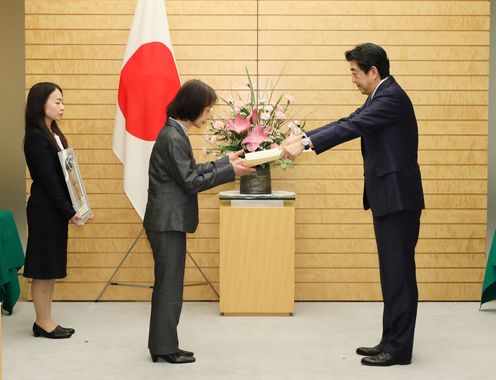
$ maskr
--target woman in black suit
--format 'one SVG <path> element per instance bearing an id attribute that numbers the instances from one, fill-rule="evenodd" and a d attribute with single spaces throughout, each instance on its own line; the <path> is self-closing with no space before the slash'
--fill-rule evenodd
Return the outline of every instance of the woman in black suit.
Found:
<path id="1" fill-rule="evenodd" d="M 153 290 L 148 347 L 153 361 L 157 362 L 161 358 L 170 363 L 191 363 L 195 361 L 193 352 L 186 351 L 179 348 L 177 329 L 181 312 L 186 251 L 186 233 L 194 233 L 198 224 L 198 193 L 222 184 L 234 181 L 235 177 L 251 173 L 256 170 L 242 166 L 244 160 L 239 157 L 241 150 L 218 160 L 202 164 L 195 163 L 191 145 L 187 135 L 192 127 L 200 128 L 208 121 L 212 107 L 217 99 L 215 92 L 210 86 L 198 80 L 191 80 L 183 84 L 167 109 L 168 118 L 165 125 L 159 133 L 151 154 L 149 169 L 148 201 L 144 218 L 144 226 L 153 251 L 155 280 Z"/>
<path id="2" fill-rule="evenodd" d="M 55 280 L 66 277 L 68 226 L 69 221 L 76 225 L 79 218 L 73 208 L 58 157 L 57 152 L 68 147 L 67 140 L 57 124 L 63 115 L 64 107 L 61 87 L 52 83 L 45 82 L 36 84 L 30 89 L 27 99 L 25 119 L 24 153 L 32 180 L 30 195 L 27 204 L 28 238 L 24 270 L 24 277 L 32 279 L 31 291 L 36 314 L 36 320 L 33 326 L 34 337 L 40 336 L 55 339 L 70 338 L 76 330 L 62 327 L 52 320 L 51 309 Z"/>

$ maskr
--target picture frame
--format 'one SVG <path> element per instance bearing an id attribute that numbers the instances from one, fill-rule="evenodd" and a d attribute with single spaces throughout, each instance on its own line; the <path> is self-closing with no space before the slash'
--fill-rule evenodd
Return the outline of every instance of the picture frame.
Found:
<path id="1" fill-rule="evenodd" d="M 58 154 L 65 180 L 73 207 L 80 219 L 77 224 L 81 225 L 92 216 L 92 213 L 78 164 L 75 152 L 73 148 L 69 147 L 69 148 L 59 151 Z"/>

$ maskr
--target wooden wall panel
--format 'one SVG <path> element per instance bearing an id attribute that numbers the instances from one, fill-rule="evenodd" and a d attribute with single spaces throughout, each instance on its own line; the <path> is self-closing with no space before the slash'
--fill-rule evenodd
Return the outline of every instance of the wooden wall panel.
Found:
<path id="1" fill-rule="evenodd" d="M 487 150 L 489 1 L 293 1 L 261 0 L 259 4 L 259 72 L 262 82 L 278 79 L 278 93 L 289 93 L 296 97 L 297 116 L 306 115 L 309 128 L 315 128 L 352 112 L 365 100 L 352 83 L 343 53 L 358 43 L 370 41 L 383 45 L 391 59 L 391 72 L 410 95 L 419 123 L 419 153 L 426 203 L 417 250 L 418 278 L 421 299 L 478 299 L 485 261 L 484 250 L 487 195 Z M 276 181 L 293 182 L 291 189 L 298 192 L 296 220 L 297 255 L 296 292 L 297 299 L 380 299 L 380 293 L 374 241 L 370 214 L 360 210 L 363 186 L 363 170 L 359 141 L 351 141 L 319 156 L 305 155 L 298 160 L 294 170 L 286 172 L 272 171 Z"/>
<path id="2" fill-rule="evenodd" d="M 68 277 L 59 284 L 56 299 L 95 299 L 127 249 L 141 229 L 141 221 L 123 192 L 123 168 L 111 151 L 119 73 L 135 8 L 136 1 L 87 0 L 43 1 L 26 1 L 26 90 L 36 82 L 50 80 L 60 84 L 64 91 L 66 113 L 61 125 L 71 143 L 77 150 L 82 172 L 96 220 L 81 229 L 70 228 L 68 264 Z M 225 93 L 231 88 L 243 86 L 245 66 L 252 72 L 256 71 L 257 9 L 255 0 L 223 1 L 166 0 L 169 18 L 171 36 L 180 75 L 183 81 L 195 77 L 203 79 Z M 215 192 L 211 192 L 206 206 L 202 206 L 202 224 L 197 235 L 189 236 L 189 245 L 199 253 L 193 253 L 200 264 L 218 277 L 218 203 L 215 198 Z M 117 280 L 151 283 L 153 278 L 150 248 L 146 239 L 142 239 L 118 276 Z M 148 290 L 120 289 L 109 289 L 110 299 L 147 299 L 151 295 Z M 213 299 L 208 288 L 186 291 L 186 299 Z M 188 260 L 186 282 L 199 281 L 199 274 Z M 216 211 L 214 224 L 209 210 Z M 195 147 L 200 157 L 201 147 Z M 194 136 L 201 141 L 201 133 Z M 29 173 L 26 186 L 30 186 Z"/>
<path id="3" fill-rule="evenodd" d="M 279 81 L 275 93 L 296 96 L 294 116 L 307 119 L 308 129 L 315 128 L 352 112 L 365 100 L 351 82 L 343 52 L 360 42 L 371 41 L 383 45 L 391 59 L 391 72 L 410 95 L 419 121 L 419 154 L 427 207 L 423 214 L 417 257 L 420 297 L 424 300 L 475 300 L 479 298 L 484 265 L 487 188 L 487 150 L 489 1 L 449 1 L 215 0 L 166 0 L 171 36 L 182 81 L 197 77 L 212 85 L 220 96 L 229 96 L 231 88 L 243 89 L 245 66 L 263 83 Z M 56 286 L 56 300 L 94 300 L 140 230 L 142 223 L 123 192 L 122 166 L 111 151 L 114 116 L 120 69 L 136 0 L 26 0 L 26 90 L 38 81 L 54 81 L 64 89 L 66 114 L 61 126 L 76 149 L 92 206 L 96 215 L 95 220 L 82 229 L 70 228 L 68 266 L 69 276 Z M 319 156 L 309 154 L 298 159 L 294 169 L 284 172 L 278 169 L 272 170 L 273 188 L 296 191 L 296 300 L 377 300 L 381 299 L 376 250 L 370 213 L 362 210 L 363 170 L 359 142 L 351 141 Z M 200 194 L 200 223 L 197 233 L 188 235 L 188 249 L 218 287 L 219 213 L 218 191 L 236 188 L 237 184 L 227 184 Z M 153 263 L 148 242 L 142 238 L 116 278 L 128 282 L 151 284 Z M 148 300 L 151 294 L 149 289 L 110 287 L 103 296 L 104 300 Z M 207 286 L 185 287 L 185 298 L 191 300 L 215 300 L 215 295 Z M 202 161 L 203 131 L 192 131 L 190 138 L 198 161 Z M 186 275 L 187 284 L 200 280 L 199 274 L 188 259 Z M 220 104 L 214 111 L 220 113 L 223 108 Z"/>

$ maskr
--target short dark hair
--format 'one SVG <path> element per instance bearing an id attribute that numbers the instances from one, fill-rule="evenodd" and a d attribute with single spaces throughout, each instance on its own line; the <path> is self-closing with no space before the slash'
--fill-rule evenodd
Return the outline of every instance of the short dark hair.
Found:
<path id="1" fill-rule="evenodd" d="M 65 149 L 69 146 L 65 136 L 58 126 L 55 120 L 51 121 L 51 125 L 46 125 L 45 116 L 45 108 L 48 98 L 54 91 L 59 90 L 63 94 L 62 89 L 57 84 L 50 82 L 39 82 L 32 86 L 28 93 L 25 114 L 25 135 L 32 129 L 39 129 L 47 138 L 56 151 L 61 151 L 53 135 L 55 132 L 60 138 Z"/>
<path id="2" fill-rule="evenodd" d="M 373 66 L 377 67 L 381 80 L 389 76 L 390 63 L 385 50 L 381 46 L 371 43 L 364 43 L 362 44 L 356 45 L 354 49 L 345 52 L 345 57 L 347 61 L 355 61 L 360 69 L 367 73 L 370 69 Z"/>
<path id="3" fill-rule="evenodd" d="M 214 105 L 217 100 L 217 96 L 213 88 L 201 81 L 196 79 L 192 79 L 184 83 L 179 90 L 176 95 L 167 108 L 167 115 L 172 118 L 182 120 L 193 121 L 200 117 L 205 108 Z"/>

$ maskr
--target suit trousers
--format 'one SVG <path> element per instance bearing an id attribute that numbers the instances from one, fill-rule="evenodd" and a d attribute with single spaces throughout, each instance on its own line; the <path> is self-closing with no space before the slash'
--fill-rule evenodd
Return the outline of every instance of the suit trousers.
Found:
<path id="1" fill-rule="evenodd" d="M 155 280 L 152 296 L 148 347 L 151 354 L 163 355 L 176 353 L 179 347 L 177 331 L 177 326 L 179 322 L 182 307 L 186 249 L 186 233 L 177 231 L 156 231 L 146 230 L 153 251 Z"/>
<path id="2" fill-rule="evenodd" d="M 398 358 L 410 359 L 412 355 L 418 300 L 418 291 L 416 277 L 415 248 L 419 234 L 421 210 L 404 210 L 379 217 L 374 217 L 374 228 L 378 250 L 382 294 L 384 302 L 383 319 L 383 332 L 381 342 L 384 351 Z"/>

